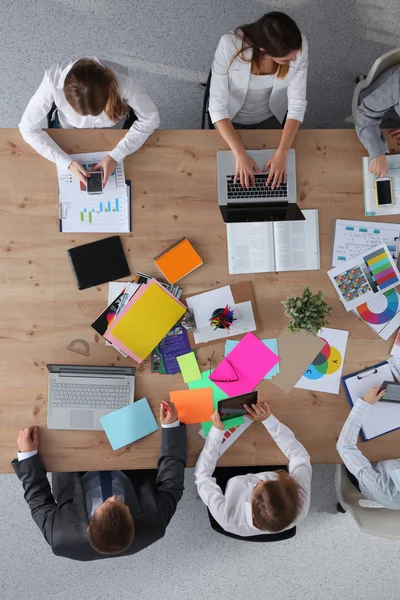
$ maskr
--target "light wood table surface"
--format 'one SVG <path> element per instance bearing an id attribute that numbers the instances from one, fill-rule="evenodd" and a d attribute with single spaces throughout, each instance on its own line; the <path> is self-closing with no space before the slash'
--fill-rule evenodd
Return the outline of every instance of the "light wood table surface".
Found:
<path id="1" fill-rule="evenodd" d="M 48 363 L 115 365 L 132 364 L 131 359 L 124 359 L 93 331 L 90 324 L 107 304 L 108 284 L 81 291 L 77 289 L 66 252 L 71 247 L 103 238 L 108 234 L 61 234 L 58 230 L 58 192 L 55 166 L 23 142 L 17 129 L 2 129 L 0 133 L 0 258 L 0 472 L 11 472 L 19 429 L 33 424 L 39 426 L 40 452 L 48 471 L 155 468 L 159 449 L 160 431 L 116 452 L 112 451 L 104 432 L 57 431 L 46 429 L 47 407 Z M 301 130 L 295 141 L 298 197 L 300 208 L 319 208 L 321 271 L 228 276 L 226 232 L 217 204 L 216 167 L 215 152 L 226 147 L 217 132 L 159 130 L 151 137 L 143 148 L 125 160 L 126 177 L 132 180 L 133 232 L 122 236 L 131 274 L 140 271 L 160 276 L 152 258 L 185 235 L 190 239 L 204 260 L 204 265 L 182 280 L 183 293 L 189 294 L 246 279 L 252 279 L 261 323 L 259 337 L 275 337 L 287 323 L 281 301 L 308 284 L 316 291 L 320 288 L 333 309 L 330 326 L 350 331 L 344 368 L 344 375 L 388 358 L 393 339 L 385 342 L 352 314 L 343 309 L 326 273 L 331 266 L 332 235 L 335 218 L 364 219 L 361 159 L 365 152 L 352 130 Z M 287 396 L 266 380 L 259 385 L 260 397 L 268 400 L 274 414 L 292 429 L 309 452 L 314 463 L 340 462 L 334 446 L 350 408 L 342 390 L 338 396 L 295 389 Z M 278 464 L 287 462 L 261 424 L 255 422 L 220 459 L 220 465 Z M 158 419 L 160 400 L 169 398 L 169 390 L 185 388 L 182 377 L 152 374 L 148 358 L 137 370 L 135 398 L 147 397 Z M 125 133 L 116 131 L 56 131 L 50 135 L 69 153 L 112 149 Z M 399 456 L 400 435 L 399 431 L 359 446 L 372 461 Z M 240 131 L 247 148 L 276 147 L 280 135 L 278 131 Z M 197 424 L 188 427 L 188 466 L 193 466 L 203 444 Z M 90 358 L 67 351 L 68 344 L 78 337 L 90 343 Z M 212 349 L 223 352 L 223 342 L 199 350 L 200 369 L 206 370 Z M 399 222 L 398 215 L 383 220 Z"/>

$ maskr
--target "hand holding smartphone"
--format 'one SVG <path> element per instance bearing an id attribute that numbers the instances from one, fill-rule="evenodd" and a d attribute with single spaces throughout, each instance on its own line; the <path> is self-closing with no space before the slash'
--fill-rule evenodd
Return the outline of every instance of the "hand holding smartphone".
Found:
<path id="1" fill-rule="evenodd" d="M 377 206 L 382 207 L 392 206 L 394 204 L 392 192 L 392 187 L 391 178 L 387 177 L 382 178 L 376 178 L 374 182 L 375 189 L 376 201 Z"/>
<path id="2" fill-rule="evenodd" d="M 103 176 L 101 171 L 90 171 L 90 177 L 87 178 L 86 188 L 88 194 L 101 194 L 103 191 Z"/>

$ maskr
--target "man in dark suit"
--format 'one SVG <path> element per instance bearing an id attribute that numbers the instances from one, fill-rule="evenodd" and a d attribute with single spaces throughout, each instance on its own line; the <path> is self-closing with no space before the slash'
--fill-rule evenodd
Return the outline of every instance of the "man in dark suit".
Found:
<path id="1" fill-rule="evenodd" d="M 177 504 L 183 494 L 184 472 L 186 464 L 186 427 L 179 422 L 175 405 L 165 401 L 160 405 L 160 418 L 162 429 L 161 451 L 158 461 L 158 471 L 110 471 L 79 473 L 52 473 L 52 492 L 47 478 L 45 469 L 38 453 L 38 433 L 36 427 L 22 429 L 18 439 L 18 458 L 11 463 L 24 488 L 24 496 L 29 505 L 32 516 L 55 555 L 81 561 L 87 561 L 110 557 L 131 555 L 145 548 L 164 536 L 168 524 L 175 512 Z"/>

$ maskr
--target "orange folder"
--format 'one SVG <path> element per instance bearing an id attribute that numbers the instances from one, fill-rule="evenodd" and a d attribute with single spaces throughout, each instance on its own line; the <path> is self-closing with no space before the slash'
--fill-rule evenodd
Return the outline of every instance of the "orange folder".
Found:
<path id="1" fill-rule="evenodd" d="M 203 261 L 190 242 L 187 238 L 184 238 L 171 248 L 154 259 L 158 267 L 170 284 L 173 284 L 203 264 Z"/>
<path id="2" fill-rule="evenodd" d="M 180 421 L 186 424 L 192 424 L 206 421 L 210 421 L 210 417 L 214 411 L 212 392 L 212 388 L 201 388 L 199 389 L 190 389 L 170 392 L 170 400 L 174 403 L 177 410 Z"/>

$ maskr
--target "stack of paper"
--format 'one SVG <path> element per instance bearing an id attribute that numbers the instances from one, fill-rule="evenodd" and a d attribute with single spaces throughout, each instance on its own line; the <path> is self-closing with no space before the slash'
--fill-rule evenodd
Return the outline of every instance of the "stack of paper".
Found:
<path id="1" fill-rule="evenodd" d="M 117 164 L 114 171 L 110 176 L 102 193 L 98 194 L 88 194 L 85 185 L 76 178 L 68 169 L 64 170 L 57 166 L 58 176 L 60 212 L 60 232 L 87 232 L 94 233 L 99 232 L 118 233 L 131 231 L 130 196 L 129 182 L 125 181 L 124 167 L 122 162 Z M 80 163 L 87 171 L 91 171 L 107 154 L 106 152 L 96 152 L 81 154 L 72 154 L 71 159 Z"/>
<path id="2" fill-rule="evenodd" d="M 159 284 L 155 279 L 148 284 L 142 284 L 135 294 L 122 311 L 115 319 L 104 335 L 105 338 L 139 363 L 143 362 L 169 331 L 183 315 L 187 308 Z"/>

